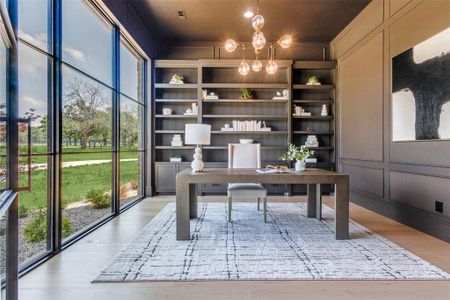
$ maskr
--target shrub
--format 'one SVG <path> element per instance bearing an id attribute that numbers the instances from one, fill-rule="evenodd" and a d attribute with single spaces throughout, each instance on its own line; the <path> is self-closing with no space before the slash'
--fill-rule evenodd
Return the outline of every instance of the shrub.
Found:
<path id="1" fill-rule="evenodd" d="M 25 206 L 19 206 L 18 212 L 19 218 L 25 218 L 27 217 L 29 213 L 29 209 Z"/>
<path id="2" fill-rule="evenodd" d="M 47 216 L 45 210 L 41 210 L 26 224 L 23 229 L 23 233 L 25 238 L 28 242 L 38 242 L 46 239 L 47 233 Z M 71 222 L 68 218 L 64 217 L 62 219 L 62 235 L 64 238 L 69 236 L 72 232 L 72 226 Z"/>
<path id="3" fill-rule="evenodd" d="M 88 202 L 90 202 L 95 209 L 100 209 L 109 207 L 111 204 L 111 199 L 109 195 L 101 190 L 91 190 L 87 193 L 86 198 Z"/>

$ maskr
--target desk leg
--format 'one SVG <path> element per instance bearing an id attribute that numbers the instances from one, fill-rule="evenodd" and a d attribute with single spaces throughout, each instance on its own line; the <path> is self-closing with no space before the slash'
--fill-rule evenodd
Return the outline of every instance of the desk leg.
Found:
<path id="1" fill-rule="evenodd" d="M 316 217 L 316 185 L 314 184 L 308 184 L 307 189 L 307 217 L 310 218 Z"/>
<path id="2" fill-rule="evenodd" d="M 189 193 L 190 211 L 190 218 L 197 218 L 198 204 L 197 205 L 198 200 L 197 195 L 197 185 L 195 184 L 189 184 Z"/>
<path id="3" fill-rule="evenodd" d="M 316 197 L 315 201 L 316 207 L 316 218 L 319 220 L 321 220 L 322 216 L 322 197 L 321 188 L 321 184 L 317 184 L 316 187 Z"/>
<path id="4" fill-rule="evenodd" d="M 336 230 L 335 235 L 337 240 L 343 240 L 349 238 L 349 181 L 348 177 L 343 177 L 336 183 L 335 206 L 336 215 L 335 218 L 335 226 Z"/>
<path id="5" fill-rule="evenodd" d="M 176 227 L 177 231 L 176 236 L 177 240 L 190 240 L 190 211 L 189 188 L 189 184 L 177 180 L 176 185 Z"/>

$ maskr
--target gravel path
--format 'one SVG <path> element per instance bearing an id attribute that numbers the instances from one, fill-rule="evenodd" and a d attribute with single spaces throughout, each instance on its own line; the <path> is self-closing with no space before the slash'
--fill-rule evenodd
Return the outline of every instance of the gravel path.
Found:
<path id="1" fill-rule="evenodd" d="M 111 212 L 111 208 L 95 209 L 89 204 L 85 202 L 78 202 L 71 205 L 63 210 L 63 217 L 67 217 L 71 220 L 72 228 L 72 233 L 77 233 L 87 226 L 106 216 Z M 43 241 L 31 243 L 26 241 L 22 233 L 23 227 L 39 212 L 30 212 L 27 217 L 19 219 L 19 226 L 20 230 L 19 239 L 19 263 L 21 264 L 40 254 L 45 253 L 47 245 L 45 240 Z M 4 231 L 0 230 L 0 274 L 5 273 L 5 265 L 6 253 L 5 255 L 6 238 Z M 6 220 L 3 218 L 0 219 L 0 229 L 6 228 Z M 121 200 L 121 205 L 125 205 L 133 200 L 132 199 Z"/>

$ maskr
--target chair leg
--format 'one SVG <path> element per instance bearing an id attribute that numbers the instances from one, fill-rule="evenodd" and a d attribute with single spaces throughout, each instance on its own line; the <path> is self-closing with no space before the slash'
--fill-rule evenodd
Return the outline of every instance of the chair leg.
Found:
<path id="1" fill-rule="evenodd" d="M 257 209 L 259 212 L 260 208 L 260 197 L 258 197 L 257 200 Z"/>
<path id="2" fill-rule="evenodd" d="M 264 217 L 264 222 L 267 223 L 267 197 L 264 197 L 263 201 Z"/>
<path id="3" fill-rule="evenodd" d="M 231 218 L 232 204 L 232 197 L 228 197 L 227 202 L 228 200 L 228 222 L 231 222 Z"/>

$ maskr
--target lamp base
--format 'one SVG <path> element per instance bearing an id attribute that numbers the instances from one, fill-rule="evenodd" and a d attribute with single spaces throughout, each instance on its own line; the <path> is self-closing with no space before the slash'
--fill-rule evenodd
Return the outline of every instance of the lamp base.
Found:
<path id="1" fill-rule="evenodd" d="M 202 160 L 202 152 L 199 146 L 197 145 L 195 152 L 193 156 L 194 159 L 191 164 L 191 169 L 192 167 L 193 172 L 202 172 L 203 168 L 204 168 L 204 164 Z"/>

